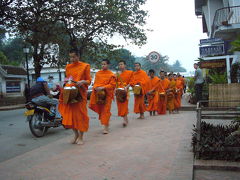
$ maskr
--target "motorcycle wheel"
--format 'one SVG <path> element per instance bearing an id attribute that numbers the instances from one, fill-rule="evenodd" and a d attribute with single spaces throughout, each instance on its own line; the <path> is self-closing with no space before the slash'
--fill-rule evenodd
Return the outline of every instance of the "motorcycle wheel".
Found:
<path id="1" fill-rule="evenodd" d="M 41 137 L 45 135 L 48 129 L 47 127 L 41 127 L 40 124 L 39 126 L 40 122 L 44 121 L 44 119 L 42 115 L 43 114 L 39 114 L 37 113 L 35 114 L 30 117 L 29 123 L 29 127 L 32 134 L 36 137 Z"/>

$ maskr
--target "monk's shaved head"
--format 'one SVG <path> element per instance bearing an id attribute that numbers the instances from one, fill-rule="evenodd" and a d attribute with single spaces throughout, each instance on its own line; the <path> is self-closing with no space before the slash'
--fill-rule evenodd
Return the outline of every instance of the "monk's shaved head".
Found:
<path id="1" fill-rule="evenodd" d="M 135 71 L 139 71 L 141 68 L 141 64 L 137 62 L 135 63 L 134 64 Z"/>
<path id="2" fill-rule="evenodd" d="M 79 56 L 79 51 L 76 49 L 72 49 L 68 52 L 72 54 L 73 53 L 77 56 L 79 57 L 80 55 Z"/>
<path id="3" fill-rule="evenodd" d="M 109 66 L 110 62 L 108 59 L 107 59 L 103 59 L 102 62 L 106 62 Z"/>
<path id="4" fill-rule="evenodd" d="M 124 63 L 122 64 L 126 65 L 126 61 L 122 60 L 120 60 L 119 63 Z"/>
<path id="5" fill-rule="evenodd" d="M 137 62 L 135 62 L 134 65 L 139 65 L 141 68 L 141 63 Z"/>
<path id="6" fill-rule="evenodd" d="M 76 62 L 80 60 L 79 51 L 76 49 L 71 49 L 69 52 L 70 62 L 72 63 Z"/>

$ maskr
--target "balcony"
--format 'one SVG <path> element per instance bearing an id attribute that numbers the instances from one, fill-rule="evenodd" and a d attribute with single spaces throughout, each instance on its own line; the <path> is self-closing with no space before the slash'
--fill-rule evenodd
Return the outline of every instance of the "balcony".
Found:
<path id="1" fill-rule="evenodd" d="M 227 7 L 219 9 L 216 11 L 213 22 L 211 36 L 213 38 L 221 38 L 225 40 L 233 40 L 236 36 L 236 35 L 240 33 L 240 6 L 235 6 L 231 7 Z"/>

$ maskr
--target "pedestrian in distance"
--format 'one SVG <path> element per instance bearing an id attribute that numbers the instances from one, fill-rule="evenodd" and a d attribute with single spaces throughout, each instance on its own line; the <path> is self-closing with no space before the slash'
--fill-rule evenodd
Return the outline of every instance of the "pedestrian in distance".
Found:
<path id="1" fill-rule="evenodd" d="M 168 77 L 170 82 L 169 81 L 169 86 L 167 92 L 167 108 L 169 112 L 169 114 L 172 114 L 174 109 L 174 102 L 175 100 L 174 96 L 176 89 L 176 83 L 173 77 L 173 75 L 171 72 Z"/>
<path id="2" fill-rule="evenodd" d="M 150 69 L 149 72 L 149 89 L 151 89 L 147 92 L 148 104 L 147 111 L 149 111 L 151 117 L 152 115 L 155 116 L 156 114 L 157 109 L 158 111 L 158 102 L 159 98 L 158 91 L 158 85 L 159 79 L 156 75 L 155 77 L 155 71 L 152 69 Z"/>
<path id="3" fill-rule="evenodd" d="M 194 77 L 195 81 L 195 88 L 196 102 L 200 101 L 201 99 L 202 101 L 202 93 L 204 82 L 202 70 L 200 69 L 198 63 L 194 63 L 195 73 Z"/>
<path id="4" fill-rule="evenodd" d="M 158 114 L 162 115 L 166 114 L 167 106 L 167 92 L 169 85 L 170 81 L 168 79 L 165 75 L 165 72 L 164 71 L 160 71 L 160 79 L 158 83 L 158 91 L 159 95 L 158 106 Z"/>

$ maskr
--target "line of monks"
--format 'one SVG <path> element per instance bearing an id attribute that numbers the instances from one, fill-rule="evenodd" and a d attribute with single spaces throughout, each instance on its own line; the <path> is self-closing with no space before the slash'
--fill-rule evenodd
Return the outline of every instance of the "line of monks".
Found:
<path id="1" fill-rule="evenodd" d="M 109 134 L 109 126 L 111 114 L 111 104 L 116 96 L 116 100 L 118 109 L 118 116 L 123 117 L 123 127 L 126 127 L 128 123 L 128 104 L 130 95 L 129 90 L 130 86 L 132 87 L 134 95 L 134 112 L 140 115 L 137 119 L 144 119 L 144 112 L 149 111 L 151 115 L 162 114 L 166 114 L 168 108 L 170 114 L 178 111 L 181 106 L 181 98 L 184 86 L 184 79 L 180 76 L 173 74 L 169 74 L 167 78 L 164 71 L 160 71 L 160 78 L 156 76 L 154 70 L 150 70 L 148 75 L 143 69 L 142 71 L 140 63 L 134 63 L 135 71 L 126 70 L 126 64 L 123 60 L 119 62 L 119 72 L 116 74 L 109 70 L 110 61 L 104 58 L 101 63 L 102 69 L 96 73 L 93 89 L 88 107 L 99 115 L 99 119 L 103 127 L 103 134 Z M 91 83 L 90 66 L 88 63 L 81 62 L 77 51 L 71 50 L 69 54 L 71 63 L 66 66 L 66 75 L 67 79 L 71 79 L 73 83 L 65 84 L 65 86 L 76 86 L 78 89 L 82 99 L 78 102 L 65 104 L 63 100 L 64 96 L 64 91 L 62 91 L 59 99 L 59 110 L 63 118 L 62 124 L 67 128 L 71 128 L 74 133 L 74 137 L 71 143 L 76 144 L 83 144 L 83 136 L 84 132 L 88 131 L 89 125 L 89 119 L 87 111 L 87 86 Z M 145 104 L 147 98 L 148 105 Z"/>

